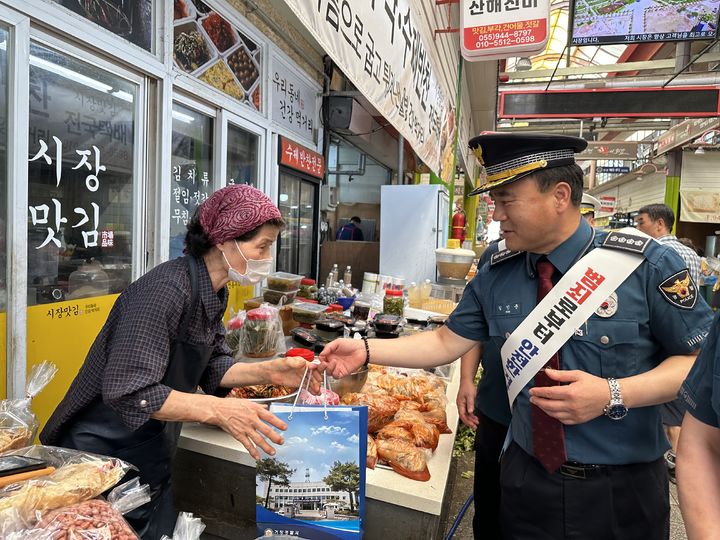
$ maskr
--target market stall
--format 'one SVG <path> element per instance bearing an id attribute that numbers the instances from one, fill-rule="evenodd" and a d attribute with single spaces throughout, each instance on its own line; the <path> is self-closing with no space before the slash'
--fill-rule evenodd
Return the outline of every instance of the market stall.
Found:
<path id="1" fill-rule="evenodd" d="M 175 487 L 176 507 L 187 509 L 202 517 L 210 533 L 227 538 L 250 538 L 255 532 L 255 462 L 241 444 L 222 430 L 207 425 L 187 424 L 183 427 L 173 471 L 173 482 Z M 401 538 L 424 539 L 437 538 L 445 511 L 445 495 L 453 486 L 448 485 L 453 447 L 458 419 L 455 397 L 458 389 L 460 372 L 458 361 L 447 367 L 447 423 L 453 434 L 440 436 L 437 448 L 428 462 L 430 478 L 427 482 L 416 481 L 399 475 L 391 469 L 378 467 L 367 471 L 365 533 L 366 538 L 397 538 L 400 531 Z"/>

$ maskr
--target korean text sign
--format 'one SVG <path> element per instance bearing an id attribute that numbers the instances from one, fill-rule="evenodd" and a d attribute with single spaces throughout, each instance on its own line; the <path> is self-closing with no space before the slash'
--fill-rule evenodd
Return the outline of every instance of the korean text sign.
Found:
<path id="1" fill-rule="evenodd" d="M 306 173 L 317 178 L 323 179 L 324 173 L 324 160 L 322 155 L 291 140 L 281 136 L 280 141 L 279 163 L 286 166 Z"/>
<path id="2" fill-rule="evenodd" d="M 305 78 L 301 78 L 279 55 L 273 55 L 270 86 L 271 100 L 271 110 L 272 120 L 302 137 L 309 140 L 314 140 L 314 130 L 317 126 L 317 96 L 321 91 L 321 87 L 312 85 Z"/>
<path id="3" fill-rule="evenodd" d="M 431 51 L 435 45 L 426 41 L 417 23 L 419 19 L 408 0 L 393 0 L 366 2 L 343 0 L 285 0 L 304 25 L 324 48 L 340 68 L 370 102 L 405 138 L 424 162 L 434 171 L 439 172 L 441 160 L 441 135 L 452 105 L 439 82 Z"/>
<path id="4" fill-rule="evenodd" d="M 547 42 L 549 25 L 549 0 L 462 0 L 461 5 L 461 40 L 463 56 L 470 60 L 478 59 L 503 58 L 516 55 L 521 52 L 527 53 L 542 50 Z"/>

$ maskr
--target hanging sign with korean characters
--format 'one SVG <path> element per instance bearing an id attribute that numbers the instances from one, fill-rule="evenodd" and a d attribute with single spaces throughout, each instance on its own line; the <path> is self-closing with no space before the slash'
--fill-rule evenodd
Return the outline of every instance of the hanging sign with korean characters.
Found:
<path id="1" fill-rule="evenodd" d="M 516 56 L 523 56 L 541 51 L 545 48 L 549 35 L 550 0 L 461 0 L 461 49 L 463 57 L 469 61 L 476 61 L 498 59 Z"/>
<path id="2" fill-rule="evenodd" d="M 439 81 L 434 52 L 436 45 L 426 41 L 417 11 L 422 10 L 421 3 L 407 0 L 364 1 L 338 0 L 284 0 L 296 16 L 362 94 L 407 141 L 420 158 L 433 171 L 439 175 L 443 152 L 442 141 L 453 141 L 442 133 L 450 130 L 448 114 L 452 114 L 455 96 L 447 96 Z"/>
<path id="3" fill-rule="evenodd" d="M 324 159 L 322 155 L 285 137 L 279 136 L 280 147 L 278 160 L 280 164 L 303 172 L 320 179 L 324 178 Z"/>
<path id="4" fill-rule="evenodd" d="M 312 85 L 309 80 L 298 75 L 296 71 L 284 60 L 279 55 L 273 54 L 270 85 L 271 101 L 271 119 L 277 124 L 295 133 L 304 139 L 315 141 L 315 129 L 318 125 L 318 116 L 317 97 L 323 89 L 318 85 Z"/>

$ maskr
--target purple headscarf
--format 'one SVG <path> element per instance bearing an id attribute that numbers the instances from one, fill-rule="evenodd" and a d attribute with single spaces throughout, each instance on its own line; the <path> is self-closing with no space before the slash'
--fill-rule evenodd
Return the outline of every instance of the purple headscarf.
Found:
<path id="1" fill-rule="evenodd" d="M 236 238 L 260 226 L 271 219 L 282 219 L 279 209 L 273 203 L 261 190 L 248 185 L 231 185 L 217 191 L 201 204 L 199 211 L 199 217 L 200 223 L 211 242 L 214 245 Z"/>

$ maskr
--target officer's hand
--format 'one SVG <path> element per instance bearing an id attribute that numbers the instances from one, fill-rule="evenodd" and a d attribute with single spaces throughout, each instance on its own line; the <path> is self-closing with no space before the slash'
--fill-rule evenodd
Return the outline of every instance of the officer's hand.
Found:
<path id="1" fill-rule="evenodd" d="M 474 405 L 476 394 L 476 387 L 473 380 L 468 379 L 466 380 L 461 380 L 456 401 L 460 418 L 465 425 L 473 429 L 477 428 L 479 420 L 477 416 L 474 413 Z"/>
<path id="2" fill-rule="evenodd" d="M 270 379 L 273 384 L 283 385 L 298 388 L 302 382 L 304 388 L 307 384 L 309 379 L 309 390 L 312 394 L 319 395 L 322 378 L 318 370 L 318 364 L 312 363 L 300 357 L 287 357 L 273 360 L 268 363 L 270 370 Z M 306 369 L 309 369 L 304 382 L 302 380 Z"/>
<path id="3" fill-rule="evenodd" d="M 283 444 L 284 440 L 280 434 L 273 430 L 271 426 L 283 430 L 287 429 L 287 424 L 266 409 L 267 407 L 244 399 L 226 398 L 218 398 L 213 405 L 215 421 L 216 425 L 231 435 L 243 445 L 254 459 L 260 459 L 259 448 L 270 455 L 275 455 L 275 449 L 271 446 L 270 441 L 276 444 Z"/>
<path id="4" fill-rule="evenodd" d="M 545 372 L 549 378 L 562 384 L 558 386 L 535 387 L 530 389 L 530 402 L 539 407 L 550 416 L 557 419 L 563 424 L 570 425 L 584 423 L 601 415 L 610 398 L 608 385 L 605 379 L 577 370 L 555 370 L 547 368 Z"/>
<path id="5" fill-rule="evenodd" d="M 337 339 L 329 343 L 320 354 L 319 358 L 322 364 L 321 369 L 326 369 L 333 378 L 342 378 L 352 373 L 364 364 L 366 357 L 366 352 L 363 340 L 349 339 Z"/>

